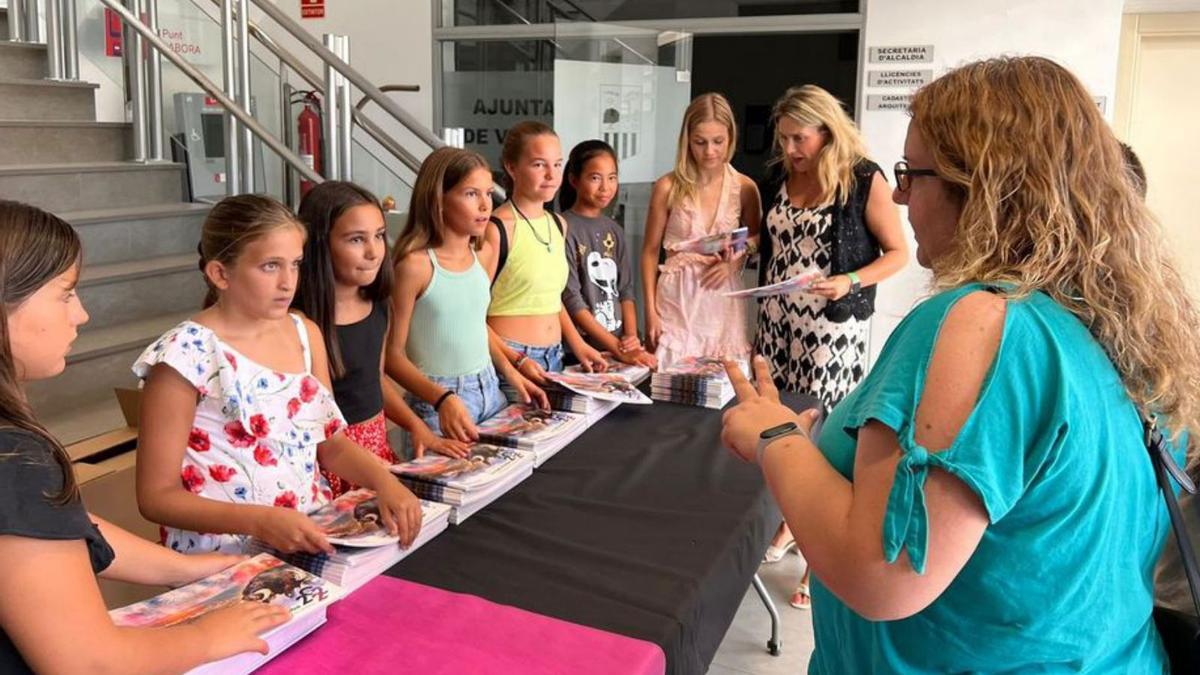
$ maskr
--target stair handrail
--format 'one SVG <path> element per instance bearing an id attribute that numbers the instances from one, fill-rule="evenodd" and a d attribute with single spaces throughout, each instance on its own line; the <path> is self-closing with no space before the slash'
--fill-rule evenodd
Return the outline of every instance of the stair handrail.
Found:
<path id="1" fill-rule="evenodd" d="M 285 30 L 291 36 L 315 54 L 326 66 L 331 68 L 359 89 L 365 96 L 378 105 L 411 133 L 434 150 L 445 145 L 442 139 L 425 127 L 414 117 L 389 98 L 384 93 L 357 70 L 346 63 L 270 0 L 251 0 L 251 2 Z"/>
<path id="2" fill-rule="evenodd" d="M 98 0 L 104 5 L 118 15 L 125 24 L 140 34 L 153 49 L 164 56 L 240 122 L 254 135 L 309 181 L 321 184 L 325 179 L 307 165 L 307 163 L 264 127 L 251 115 L 201 72 L 176 53 L 154 32 L 118 0 Z"/>
<path id="3" fill-rule="evenodd" d="M 315 91 L 323 90 L 325 85 L 322 79 L 291 52 L 280 45 L 254 21 L 248 21 L 248 31 L 252 37 L 290 69 L 295 72 Z M 411 171 L 418 172 L 422 161 L 402 145 L 381 127 L 360 112 L 364 101 L 372 99 L 365 95 L 352 112 L 354 121 L 373 139 Z M 412 85 L 385 85 L 379 91 L 418 91 L 419 87 Z M 222 0 L 211 0 L 214 5 L 221 8 Z"/>

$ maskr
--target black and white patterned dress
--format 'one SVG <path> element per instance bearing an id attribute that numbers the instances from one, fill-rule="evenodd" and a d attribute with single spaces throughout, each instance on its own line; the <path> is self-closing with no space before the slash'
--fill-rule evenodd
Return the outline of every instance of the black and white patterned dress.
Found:
<path id="1" fill-rule="evenodd" d="M 791 294 L 761 299 L 755 350 L 769 361 L 776 386 L 783 389 L 809 394 L 819 399 L 828 410 L 842 400 L 862 379 L 865 373 L 869 321 L 852 318 L 843 322 L 832 322 L 823 315 L 828 300 L 820 296 L 805 294 Z M 791 277 L 813 265 L 830 275 L 834 232 L 832 207 L 802 208 L 793 206 L 786 195 L 786 183 L 780 187 L 782 193 L 765 218 L 765 227 L 773 242 L 772 258 L 766 262 L 766 284 L 775 283 Z"/>

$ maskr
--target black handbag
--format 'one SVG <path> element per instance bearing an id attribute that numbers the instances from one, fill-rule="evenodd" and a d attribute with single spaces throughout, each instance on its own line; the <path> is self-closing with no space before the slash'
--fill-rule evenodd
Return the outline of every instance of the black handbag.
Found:
<path id="1" fill-rule="evenodd" d="M 1180 550 L 1182 566 L 1185 572 L 1196 614 L 1192 615 L 1165 607 L 1156 605 L 1153 611 L 1153 618 L 1169 658 L 1172 673 L 1200 673 L 1200 570 L 1197 566 L 1195 551 L 1185 527 L 1177 498 L 1171 485 L 1172 478 L 1184 490 L 1192 494 L 1196 493 L 1197 488 L 1187 474 L 1177 464 L 1171 454 L 1162 434 L 1152 419 L 1145 419 L 1144 424 L 1146 444 L 1155 471 L 1157 482 L 1164 496 L 1176 542 Z"/>

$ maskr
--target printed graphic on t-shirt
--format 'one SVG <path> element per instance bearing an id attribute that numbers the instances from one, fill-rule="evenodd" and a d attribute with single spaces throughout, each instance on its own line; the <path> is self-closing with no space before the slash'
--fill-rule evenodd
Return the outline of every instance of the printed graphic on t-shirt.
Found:
<path id="1" fill-rule="evenodd" d="M 602 299 L 598 299 L 593 308 L 593 313 L 597 321 L 609 332 L 615 332 L 621 329 L 622 321 L 618 305 L 618 266 L 612 255 L 615 249 L 616 240 L 612 232 L 607 232 L 603 244 L 605 252 L 593 251 L 586 253 L 585 263 L 589 281 L 600 289 L 603 295 Z M 584 247 L 579 245 L 579 256 L 584 256 Z"/>

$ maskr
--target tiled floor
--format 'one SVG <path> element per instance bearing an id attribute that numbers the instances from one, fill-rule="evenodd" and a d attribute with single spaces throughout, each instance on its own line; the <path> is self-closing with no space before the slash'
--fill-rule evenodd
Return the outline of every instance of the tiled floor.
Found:
<path id="1" fill-rule="evenodd" d="M 800 557 L 792 551 L 779 563 L 761 566 L 759 573 L 781 616 L 782 654 L 774 657 L 767 652 L 766 643 L 770 635 L 770 617 L 754 589 L 748 589 L 735 618 L 719 648 L 708 671 L 708 675 L 795 675 L 806 673 L 813 644 L 811 615 L 809 611 L 793 609 L 787 602 L 800 577 Z"/>

